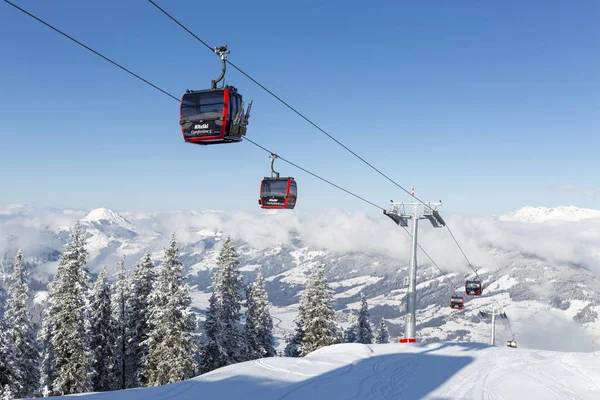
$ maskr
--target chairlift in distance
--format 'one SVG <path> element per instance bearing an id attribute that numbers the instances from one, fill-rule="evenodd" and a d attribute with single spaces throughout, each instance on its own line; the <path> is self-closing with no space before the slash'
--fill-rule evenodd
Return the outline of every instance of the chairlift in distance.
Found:
<path id="1" fill-rule="evenodd" d="M 224 80 L 226 69 L 226 55 L 230 53 L 226 45 L 213 49 L 221 57 L 222 65 L 222 71 L 218 79 L 211 81 L 211 88 L 203 90 L 186 90 L 182 97 L 180 105 L 180 125 L 183 138 L 186 143 L 204 145 L 228 143 L 238 143 L 246 133 L 252 102 L 248 106 L 244 114 L 244 102 L 240 93 L 232 86 L 225 86 Z M 217 84 L 223 79 L 223 84 L 221 88 L 217 88 Z"/>
<path id="2" fill-rule="evenodd" d="M 297 184 L 293 177 L 280 177 L 278 172 L 274 171 L 274 160 L 279 157 L 275 154 L 271 154 L 271 177 L 264 177 L 261 183 L 260 192 L 260 196 L 258 202 L 262 209 L 294 209 L 297 199 Z"/>

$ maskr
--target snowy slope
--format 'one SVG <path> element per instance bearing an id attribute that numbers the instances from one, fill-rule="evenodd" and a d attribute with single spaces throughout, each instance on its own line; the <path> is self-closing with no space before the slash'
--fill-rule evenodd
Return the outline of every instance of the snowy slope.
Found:
<path id="1" fill-rule="evenodd" d="M 160 263 L 171 233 L 176 232 L 187 275 L 193 288 L 194 307 L 200 314 L 206 309 L 222 237 L 232 234 L 239 255 L 245 282 L 252 281 L 260 267 L 264 277 L 276 325 L 277 350 L 283 350 L 285 334 L 292 331 L 300 297 L 311 266 L 320 263 L 326 264 L 326 274 L 335 292 L 336 318 L 343 329 L 358 307 L 361 290 L 368 299 L 371 321 L 376 326 L 384 316 L 393 339 L 404 333 L 405 290 L 402 282 L 408 271 L 410 245 L 409 236 L 385 217 L 370 219 L 361 214 L 330 210 L 320 213 L 303 215 L 292 211 L 251 214 L 247 213 L 207 211 L 172 212 L 117 212 L 107 209 L 80 211 L 36 208 L 28 206 L 0 207 L 0 289 L 18 248 L 23 248 L 26 260 L 33 268 L 33 287 L 38 299 L 44 299 L 46 284 L 54 272 L 64 244 L 68 239 L 67 228 L 79 220 L 86 234 L 86 246 L 89 252 L 88 266 L 93 274 L 106 264 L 111 279 L 116 260 L 124 255 L 127 270 L 148 250 L 156 263 Z M 577 222 L 553 220 L 542 223 L 506 221 L 491 217 L 479 218 L 448 216 L 447 220 L 484 281 L 484 295 L 480 298 L 465 298 L 465 310 L 453 311 L 447 306 L 451 292 L 437 269 L 420 252 L 418 260 L 417 329 L 419 339 L 427 341 L 465 341 L 486 342 L 489 337 L 490 321 L 479 317 L 479 310 L 490 311 L 497 300 L 510 317 L 513 332 L 527 346 L 549 350 L 580 351 L 588 348 L 588 336 L 594 326 L 600 331 L 600 219 L 590 218 Z M 425 224 L 420 228 L 419 239 L 428 252 L 455 283 L 460 293 L 464 293 L 464 280 L 472 275 L 451 238 L 444 230 L 435 230 Z M 508 340 L 512 335 L 506 321 L 497 323 L 499 339 Z M 594 215 L 588 210 L 563 207 L 558 209 L 578 215 Z M 542 347 L 535 336 L 540 328 L 546 332 Z M 529 208 L 529 215 L 546 213 L 542 208 Z"/>
<path id="2" fill-rule="evenodd" d="M 551 221 L 568 221 L 573 222 L 587 219 L 600 218 L 600 210 L 580 208 L 571 206 L 565 206 L 553 208 L 539 207 L 531 207 L 524 207 L 512 213 L 505 214 L 499 217 L 501 220 L 508 221 L 512 221 L 531 222 L 535 223 Z"/>
<path id="3" fill-rule="evenodd" d="M 305 399 L 318 400 L 347 399 L 458 399 L 600 399 L 600 356 L 594 357 L 588 353 L 562 353 L 490 346 L 470 343 L 410 344 L 373 345 L 343 344 L 320 349 L 303 358 L 276 357 L 252 361 L 225 367 L 187 381 L 159 387 L 86 395 L 85 398 L 96 399 L 148 400 L 171 399 L 185 400 L 208 399 L 281 400 Z"/>

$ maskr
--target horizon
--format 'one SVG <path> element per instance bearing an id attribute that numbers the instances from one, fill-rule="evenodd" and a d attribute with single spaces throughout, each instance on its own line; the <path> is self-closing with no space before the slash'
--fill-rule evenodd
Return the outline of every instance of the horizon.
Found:
<path id="1" fill-rule="evenodd" d="M 215 208 L 187 208 L 178 209 L 174 208 L 170 209 L 158 208 L 154 209 L 148 208 L 122 208 L 120 209 L 103 206 L 93 207 L 62 207 L 50 204 L 22 203 L 9 203 L 5 204 L 0 204 L 0 212 L 12 208 L 25 208 L 42 209 L 85 213 L 84 217 L 96 210 L 100 210 L 105 209 L 119 214 L 124 213 L 158 213 L 214 212 L 218 213 L 237 212 L 241 212 L 256 215 L 260 214 L 269 215 L 275 213 L 298 215 L 311 215 L 336 210 L 353 214 L 360 213 L 366 213 L 370 218 L 381 217 L 382 213 L 373 214 L 362 209 L 346 209 L 339 207 L 327 207 L 305 211 L 293 210 L 267 210 L 259 209 L 250 211 L 241 209 L 235 209 L 231 210 Z M 554 207 L 549 207 L 542 205 L 528 205 L 502 212 L 492 212 L 488 213 L 482 212 L 477 213 L 459 212 L 444 212 L 443 208 L 439 209 L 441 215 L 455 215 L 469 217 L 486 217 L 503 216 L 513 214 L 517 212 L 529 209 L 536 210 L 550 210 L 573 209 L 588 211 L 600 211 L 600 208 L 580 207 L 572 204 L 568 205 L 558 205 Z"/>
<path id="2" fill-rule="evenodd" d="M 82 221 L 94 232 L 100 230 L 100 243 L 94 243 L 93 247 L 131 230 L 135 231 L 142 247 L 156 249 L 166 245 L 172 233 L 176 233 L 181 245 L 198 244 L 208 236 L 224 234 L 255 249 L 266 249 L 281 246 L 295 247 L 297 238 L 309 249 L 340 254 L 358 253 L 387 256 L 403 262 L 409 259 L 411 246 L 410 235 L 381 213 L 374 217 L 363 211 L 349 211 L 338 208 L 308 211 L 286 210 L 272 210 L 260 212 L 209 210 L 159 212 L 109 210 L 118 216 L 105 215 L 101 212 L 90 215 L 94 210 L 68 210 L 44 207 L 9 211 L 0 207 L 0 238 L 16 238 L 18 242 L 0 241 L 0 248 L 18 246 L 37 253 L 42 245 L 55 232 L 71 229 L 76 222 L 90 217 L 88 221 Z M 504 264 L 503 257 L 498 258 L 489 249 L 496 249 L 510 258 L 512 254 L 534 254 L 540 259 L 556 265 L 575 264 L 584 265 L 595 273 L 600 273 L 600 255 L 597 251 L 596 233 L 600 219 L 600 210 L 564 209 L 551 210 L 539 208 L 510 214 L 476 216 L 453 213 L 441 214 L 452 230 L 452 235 L 445 229 L 436 229 L 426 222 L 419 223 L 419 243 L 444 271 L 469 271 L 463 255 L 454 241 L 455 236 L 470 262 L 483 268 L 493 270 Z M 119 233 L 101 222 L 104 218 L 114 222 L 117 229 L 126 229 Z M 102 232 L 104 226 L 108 227 L 107 237 Z M 427 262 L 427 257 L 420 256 L 421 262 Z"/>

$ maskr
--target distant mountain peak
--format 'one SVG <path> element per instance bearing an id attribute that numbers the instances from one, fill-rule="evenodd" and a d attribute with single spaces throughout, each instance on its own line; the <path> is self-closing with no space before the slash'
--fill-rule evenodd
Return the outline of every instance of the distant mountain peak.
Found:
<path id="1" fill-rule="evenodd" d="M 574 206 L 561 206 L 552 208 L 544 207 L 536 207 L 526 206 L 514 212 L 499 216 L 499 220 L 510 221 L 532 222 L 561 221 L 567 221 L 571 222 L 580 221 L 585 219 L 600 218 L 600 210 L 576 207 Z"/>
<path id="2" fill-rule="evenodd" d="M 105 208 L 98 208 L 90 211 L 81 221 L 84 222 L 106 224 L 112 225 L 116 225 L 120 226 L 129 230 L 135 230 L 132 224 L 125 218 L 119 214 L 109 209 Z"/>

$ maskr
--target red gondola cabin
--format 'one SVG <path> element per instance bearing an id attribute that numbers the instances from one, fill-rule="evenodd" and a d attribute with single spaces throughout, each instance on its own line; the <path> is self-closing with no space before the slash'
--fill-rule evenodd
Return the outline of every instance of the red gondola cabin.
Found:
<path id="1" fill-rule="evenodd" d="M 466 295 L 471 296 L 480 296 L 482 292 L 482 286 L 481 281 L 474 280 L 470 280 L 465 282 L 465 289 Z"/>
<path id="2" fill-rule="evenodd" d="M 264 209 L 294 209 L 297 198 L 297 184 L 293 177 L 273 178 L 265 177 L 261 183 L 259 205 Z"/>
<path id="3" fill-rule="evenodd" d="M 460 310 L 464 308 L 464 298 L 460 296 L 452 296 L 450 300 L 450 307 L 453 309 Z"/>
<path id="4" fill-rule="evenodd" d="M 246 133 L 251 104 L 247 107 L 249 108 L 244 116 L 244 105 L 241 94 L 231 85 L 220 88 L 201 90 L 188 90 L 182 97 L 180 107 L 180 123 L 183 139 L 188 143 L 203 145 L 240 142 Z"/>

